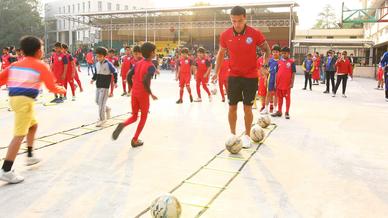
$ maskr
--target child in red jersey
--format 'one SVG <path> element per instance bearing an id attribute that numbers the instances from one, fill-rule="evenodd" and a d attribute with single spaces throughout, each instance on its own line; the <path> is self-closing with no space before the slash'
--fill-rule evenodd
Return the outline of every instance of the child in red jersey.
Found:
<path id="1" fill-rule="evenodd" d="M 77 58 L 75 57 L 73 57 L 73 60 L 75 64 L 76 68 L 74 76 L 74 79 L 78 85 L 79 89 L 80 87 L 80 92 L 83 92 L 82 84 L 79 78 L 79 74 L 77 73 L 81 73 L 80 63 L 79 62 Z M 77 85 L 75 85 L 76 87 L 77 89 Z"/>
<path id="2" fill-rule="evenodd" d="M 108 55 L 106 59 L 113 64 L 117 71 L 117 67 L 118 68 L 120 64 L 119 63 L 119 59 L 116 55 L 115 57 L 115 51 L 114 49 L 110 49 L 108 53 Z M 112 74 L 111 86 L 110 87 L 110 92 L 109 97 L 113 97 L 114 93 L 114 89 L 117 88 L 117 85 L 115 85 L 114 78 Z"/>
<path id="3" fill-rule="evenodd" d="M 225 54 L 224 60 L 222 64 L 218 78 L 219 78 L 219 85 L 220 93 L 222 98 L 222 102 L 225 102 L 225 94 L 228 92 L 228 77 L 230 69 L 229 66 L 229 57 L 226 55 Z M 224 86 L 225 88 L 226 93 L 224 91 Z"/>
<path id="4" fill-rule="evenodd" d="M 1 66 L 1 70 L 3 70 L 9 66 L 10 66 L 11 62 L 11 57 L 9 53 L 9 49 L 10 48 L 6 47 L 4 49 L 3 47 L 1 59 L 2 64 Z"/>
<path id="5" fill-rule="evenodd" d="M 72 101 L 75 101 L 76 96 L 75 95 L 75 88 L 74 79 L 76 71 L 76 68 L 73 56 L 68 52 L 68 47 L 66 44 L 62 44 L 63 53 L 64 53 L 68 62 L 64 69 L 66 73 L 64 80 L 64 86 L 66 90 L 69 84 L 72 94 Z M 66 98 L 66 93 L 65 95 L 65 100 Z"/>
<path id="6" fill-rule="evenodd" d="M 276 92 L 278 99 L 278 111 L 271 115 L 274 117 L 281 117 L 282 115 L 283 98 L 287 99 L 286 100 L 286 107 L 285 118 L 290 119 L 289 113 L 291 102 L 291 88 L 293 88 L 295 75 L 296 71 L 296 67 L 293 59 L 289 58 L 290 50 L 287 46 L 281 49 L 282 57 L 278 62 L 278 72 L 276 78 Z"/>
<path id="7" fill-rule="evenodd" d="M 384 71 L 382 67 L 381 68 L 381 64 L 379 64 L 377 76 L 378 85 L 376 89 L 383 89 L 384 83 Z"/>
<path id="8" fill-rule="evenodd" d="M 130 69 L 132 69 L 136 64 L 138 62 L 142 60 L 143 60 L 143 59 L 140 46 L 137 46 L 137 45 L 133 47 L 133 55 L 130 62 L 131 66 L 130 64 Z M 128 74 L 126 79 L 128 87 L 128 92 L 130 96 L 131 88 L 133 87 L 131 87 L 129 82 L 128 80 L 129 74 Z"/>
<path id="9" fill-rule="evenodd" d="M 20 42 L 22 51 L 26 55 L 25 59 L 14 63 L 0 73 L 0 85 L 7 84 L 9 93 L 9 100 L 11 107 L 15 114 L 15 119 L 14 136 L 10 144 L 0 172 L 0 180 L 10 183 L 17 183 L 21 182 L 25 179 L 11 170 L 22 142 L 26 136 L 27 148 L 27 160 L 26 165 L 32 165 L 37 164 L 40 160 L 33 156 L 33 147 L 36 133 L 38 126 L 34 110 L 35 100 L 39 93 L 42 81 L 49 90 L 55 93 L 64 94 L 65 90 L 61 87 L 55 85 L 53 75 L 48 66 L 41 59 L 44 53 L 42 40 L 32 36 L 27 36 L 22 38 Z"/>
<path id="10" fill-rule="evenodd" d="M 17 61 L 20 61 L 24 59 L 24 56 L 21 50 L 22 49 L 16 49 L 16 57 Z"/>
<path id="11" fill-rule="evenodd" d="M 261 102 L 261 107 L 260 112 L 262 112 L 265 108 L 267 92 L 267 77 L 266 75 L 262 73 L 261 69 L 263 64 L 263 56 L 260 56 L 257 61 L 258 73 L 259 82 L 258 91 L 258 95 L 259 99 Z"/>
<path id="12" fill-rule="evenodd" d="M 60 42 L 56 42 L 54 46 L 55 52 L 52 57 L 51 59 L 52 61 L 52 65 L 51 65 L 53 73 L 56 79 L 56 83 L 61 86 L 63 87 L 66 74 L 65 67 L 67 68 L 68 62 L 68 60 L 62 49 L 62 45 Z M 54 99 L 49 103 L 63 103 L 63 96 L 55 94 L 55 99 Z"/>
<path id="13" fill-rule="evenodd" d="M 131 59 L 133 58 L 131 55 L 131 47 L 127 46 L 125 48 L 125 55 L 121 57 L 122 66 L 121 67 L 121 74 L 120 74 L 122 79 L 123 93 L 121 96 L 127 96 L 129 92 L 127 92 L 127 82 L 126 80 L 128 73 L 130 70 L 132 66 Z"/>
<path id="14" fill-rule="evenodd" d="M 132 106 L 132 116 L 124 122 L 119 124 L 116 128 L 112 135 L 112 139 L 116 140 L 120 134 L 123 128 L 137 121 L 139 110 L 141 113 L 140 121 L 134 136 L 131 142 L 132 147 L 136 147 L 141 146 L 145 143 L 138 138 L 145 125 L 147 118 L 149 110 L 149 97 L 151 96 L 153 100 L 157 100 L 157 98 L 152 92 L 150 87 L 151 83 L 151 80 L 156 72 L 156 68 L 152 62 L 152 60 L 155 56 L 155 51 L 156 47 L 151 43 L 145 42 L 141 47 L 142 56 L 145 58 L 137 63 L 131 70 L 128 75 L 129 76 L 128 81 L 132 88 L 131 104 Z"/>
<path id="15" fill-rule="evenodd" d="M 190 100 L 190 102 L 193 102 L 193 98 L 191 92 L 190 84 L 193 61 L 189 58 L 189 51 L 186 47 L 181 50 L 181 57 L 178 61 L 176 74 L 176 78 L 177 82 L 179 79 L 180 95 L 178 101 L 175 103 L 180 104 L 184 103 L 183 102 L 183 98 L 184 88 L 186 87 L 187 90 L 189 94 Z"/>
<path id="16" fill-rule="evenodd" d="M 202 102 L 201 96 L 201 92 L 200 88 L 202 83 L 203 90 L 204 89 L 205 90 L 209 97 L 209 101 L 213 100 L 212 99 L 212 96 L 207 86 L 211 69 L 211 63 L 207 57 L 205 55 L 205 49 L 201 47 L 200 47 L 197 52 L 197 59 L 196 59 L 194 64 L 195 66 L 194 73 L 196 80 L 196 87 L 198 98 L 194 101 L 197 102 Z"/>

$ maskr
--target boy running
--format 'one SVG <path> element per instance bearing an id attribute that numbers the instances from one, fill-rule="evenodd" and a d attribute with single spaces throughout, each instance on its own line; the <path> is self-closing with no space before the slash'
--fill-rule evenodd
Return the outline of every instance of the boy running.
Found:
<path id="1" fill-rule="evenodd" d="M 132 88 L 132 95 L 131 99 L 132 111 L 132 116 L 124 122 L 119 124 L 116 128 L 112 135 L 113 140 L 117 139 L 124 127 L 125 127 L 137 121 L 139 110 L 141 113 L 140 121 L 134 136 L 131 141 L 131 146 L 134 147 L 143 146 L 144 142 L 138 138 L 145 125 L 147 119 L 149 108 L 149 97 L 151 96 L 153 100 L 157 100 L 157 98 L 152 92 L 150 87 L 151 83 L 151 80 L 156 72 L 156 68 L 152 62 L 152 60 L 155 56 L 155 51 L 156 47 L 151 43 L 145 42 L 141 47 L 141 51 L 144 59 L 138 62 L 135 67 L 132 68 L 128 75 L 128 82 Z"/>
<path id="2" fill-rule="evenodd" d="M 63 88 L 55 85 L 53 76 L 48 66 L 41 59 L 44 53 L 43 48 L 43 42 L 39 39 L 33 36 L 26 36 L 21 39 L 21 48 L 25 56 L 24 60 L 12 64 L 11 66 L 0 73 L 0 85 L 7 84 L 9 89 L 10 103 L 11 107 L 15 114 L 15 118 L 14 137 L 9 145 L 6 157 L 0 170 L 0 180 L 10 183 L 17 183 L 21 182 L 25 179 L 11 170 L 22 142 L 27 135 L 27 160 L 26 165 L 32 165 L 41 161 L 33 156 L 33 144 L 38 126 L 36 121 L 34 109 L 35 99 L 38 95 L 42 81 L 49 90 L 55 93 L 63 94 L 67 91 Z"/>
<path id="3" fill-rule="evenodd" d="M 96 95 L 96 102 L 99 107 L 99 120 L 96 126 L 101 127 L 106 123 L 107 119 L 111 119 L 111 108 L 106 105 L 109 93 L 109 88 L 111 84 L 112 76 L 114 79 L 114 84 L 117 88 L 117 74 L 116 69 L 110 61 L 106 60 L 106 56 L 108 52 L 106 48 L 102 47 L 98 47 L 96 50 L 96 57 L 97 61 L 96 66 L 96 72 L 93 76 L 91 83 L 92 85 L 96 80 L 96 88 L 97 86 Z"/>
<path id="4" fill-rule="evenodd" d="M 194 73 L 196 80 L 196 89 L 198 97 L 195 101 L 196 102 L 202 102 L 201 96 L 201 92 L 200 88 L 202 83 L 203 90 L 204 89 L 205 90 L 209 97 L 209 101 L 211 101 L 212 97 L 210 92 L 207 86 L 211 69 L 211 63 L 209 59 L 205 55 L 205 49 L 201 47 L 200 47 L 197 52 L 197 58 L 195 61 L 195 66 Z"/>
<path id="5" fill-rule="evenodd" d="M 186 87 L 190 97 L 190 102 L 193 102 L 193 98 L 191 92 L 190 84 L 193 61 L 189 58 L 189 54 L 188 56 L 189 51 L 186 47 L 181 50 L 181 58 L 178 60 L 176 74 L 176 78 L 177 82 L 179 80 L 180 93 L 179 98 L 176 103 L 178 104 L 182 104 L 183 102 L 184 87 Z"/>

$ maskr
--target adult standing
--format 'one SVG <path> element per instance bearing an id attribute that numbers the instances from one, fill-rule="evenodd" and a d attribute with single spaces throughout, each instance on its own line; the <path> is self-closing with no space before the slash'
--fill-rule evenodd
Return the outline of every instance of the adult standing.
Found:
<path id="1" fill-rule="evenodd" d="M 332 91 L 334 92 L 335 85 L 334 82 L 334 78 L 336 70 L 335 64 L 337 60 L 337 56 L 333 56 L 333 51 L 329 50 L 331 51 L 328 51 L 326 60 L 325 61 L 325 69 L 326 87 L 326 91 L 325 89 L 324 93 L 330 93 L 330 81 L 331 83 Z"/>
<path id="2" fill-rule="evenodd" d="M 332 95 L 334 98 L 341 82 L 342 80 L 342 97 L 346 98 L 346 95 L 345 95 L 348 77 L 348 75 L 351 75 L 352 71 L 352 67 L 349 59 L 347 56 L 347 52 L 343 50 L 342 54 L 338 60 L 336 61 L 335 66 L 337 70 L 337 79 L 335 88 Z"/>
<path id="3" fill-rule="evenodd" d="M 388 103 L 388 51 L 386 51 L 383 55 L 381 59 L 380 66 L 381 64 L 381 66 L 384 70 L 385 89 L 385 98 Z"/>
<path id="4" fill-rule="evenodd" d="M 248 148 L 251 146 L 250 135 L 250 131 L 253 119 L 252 107 L 258 86 L 258 79 L 256 59 L 256 50 L 259 45 L 265 53 L 262 72 L 268 75 L 268 64 L 270 53 L 271 53 L 270 48 L 263 34 L 259 31 L 247 25 L 246 12 L 245 8 L 236 5 L 231 11 L 230 18 L 233 25 L 220 35 L 220 48 L 216 60 L 215 76 L 214 76 L 213 80 L 217 79 L 223 62 L 225 53 L 228 51 L 229 57 L 229 65 L 230 69 L 228 81 L 228 92 L 229 110 L 228 117 L 230 130 L 233 135 L 236 135 L 237 109 L 238 102 L 242 101 L 244 105 L 245 134 L 242 138 L 244 148 Z"/>

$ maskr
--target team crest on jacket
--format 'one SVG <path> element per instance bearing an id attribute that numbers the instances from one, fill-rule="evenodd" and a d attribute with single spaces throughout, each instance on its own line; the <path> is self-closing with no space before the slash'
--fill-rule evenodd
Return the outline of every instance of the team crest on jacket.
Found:
<path id="1" fill-rule="evenodd" d="M 204 64 L 205 62 L 205 60 L 202 60 L 201 63 Z"/>
<path id="2" fill-rule="evenodd" d="M 62 57 L 58 57 L 58 61 L 62 61 Z"/>
<path id="3" fill-rule="evenodd" d="M 188 64 L 190 62 L 187 60 L 185 60 L 185 64 Z"/>
<path id="4" fill-rule="evenodd" d="M 252 37 L 247 37 L 246 42 L 248 44 L 252 44 L 253 40 Z"/>
<path id="5" fill-rule="evenodd" d="M 290 68 L 291 67 L 291 63 L 288 62 L 286 65 L 287 68 Z"/>

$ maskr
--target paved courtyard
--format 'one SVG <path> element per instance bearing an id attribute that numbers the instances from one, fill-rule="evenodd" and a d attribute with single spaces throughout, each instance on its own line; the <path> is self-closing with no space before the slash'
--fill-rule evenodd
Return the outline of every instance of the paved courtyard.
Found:
<path id="1" fill-rule="evenodd" d="M 85 91 L 79 94 L 76 102 L 68 101 L 61 105 L 49 106 L 37 104 L 36 109 L 39 125 L 36 155 L 44 160 L 37 165 L 30 167 L 24 166 L 25 153 L 18 156 L 15 167 L 26 179 L 23 183 L 16 185 L 0 184 L 0 218 L 24 217 L 151 217 L 146 209 L 156 197 L 163 193 L 171 192 L 181 201 L 183 208 L 182 217 L 236 218 L 267 217 L 387 217 L 388 210 L 388 103 L 384 101 L 383 91 L 374 89 L 377 83 L 373 80 L 358 78 L 348 82 L 348 99 L 323 94 L 323 85 L 313 86 L 313 91 L 302 91 L 303 76 L 298 76 L 292 93 L 291 120 L 280 118 L 272 119 L 273 123 L 266 131 L 268 135 L 264 143 L 243 151 L 238 155 L 230 155 L 223 150 L 229 128 L 227 121 L 227 103 L 222 103 L 219 95 L 210 103 L 205 96 L 203 103 L 189 103 L 187 94 L 182 105 L 175 105 L 178 95 L 178 85 L 172 73 L 165 72 L 156 80 L 152 81 L 152 89 L 160 100 L 152 101 L 148 120 L 141 136 L 145 143 L 144 147 L 133 149 L 130 145 L 130 140 L 134 133 L 136 124 L 125 129 L 117 141 L 111 141 L 111 135 L 117 123 L 129 116 L 130 108 L 130 98 L 121 96 L 121 88 L 116 89 L 115 96 L 107 101 L 114 117 L 103 129 L 93 127 L 98 117 L 94 96 L 95 88 L 89 82 L 84 68 L 82 79 Z M 0 94 L 0 159 L 5 156 L 6 148 L 12 136 L 13 114 L 6 109 L 6 92 L 2 90 Z M 238 132 L 243 133 L 243 112 L 240 105 L 238 124 Z M 255 111 L 255 120 L 260 115 Z"/>

